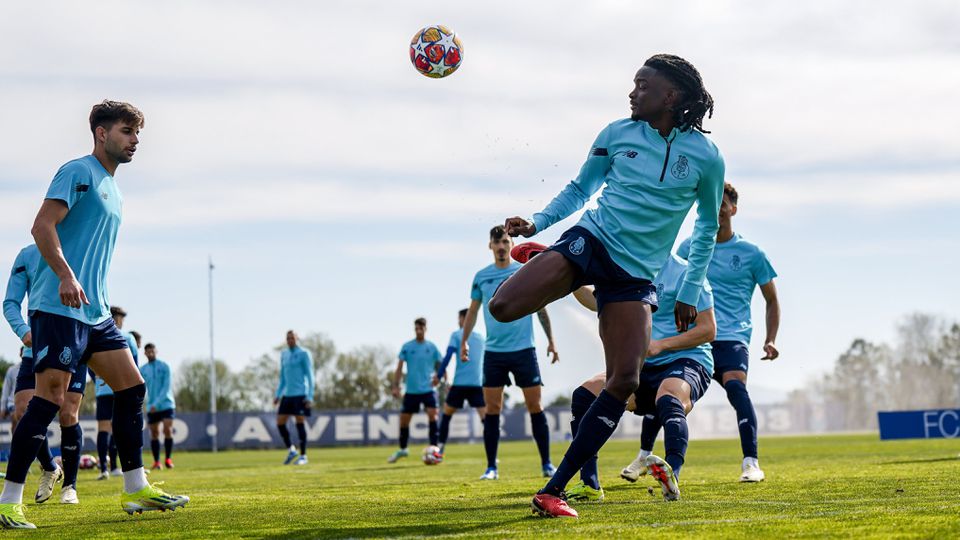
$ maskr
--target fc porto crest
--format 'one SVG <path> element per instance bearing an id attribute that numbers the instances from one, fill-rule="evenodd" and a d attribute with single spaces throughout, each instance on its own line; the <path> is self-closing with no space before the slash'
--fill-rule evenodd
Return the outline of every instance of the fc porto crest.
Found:
<path id="1" fill-rule="evenodd" d="M 741 258 L 737 255 L 733 255 L 730 261 L 729 265 L 732 270 L 737 271 L 741 270 L 742 266 Z"/>
<path id="2" fill-rule="evenodd" d="M 570 244 L 569 249 L 570 253 L 574 255 L 579 255 L 583 253 L 585 246 L 585 240 L 582 236 Z"/>
<path id="3" fill-rule="evenodd" d="M 671 167 L 671 173 L 674 178 L 682 180 L 687 178 L 689 175 L 689 165 L 687 157 L 683 155 L 679 155 L 677 160 L 675 164 Z"/>
<path id="4" fill-rule="evenodd" d="M 72 351 L 69 347 L 65 347 L 59 356 L 59 361 L 64 365 L 69 365 L 72 360 Z"/>
<path id="5" fill-rule="evenodd" d="M 658 283 L 656 287 L 656 292 L 658 300 L 663 297 L 664 291 L 664 284 L 662 283 Z"/>

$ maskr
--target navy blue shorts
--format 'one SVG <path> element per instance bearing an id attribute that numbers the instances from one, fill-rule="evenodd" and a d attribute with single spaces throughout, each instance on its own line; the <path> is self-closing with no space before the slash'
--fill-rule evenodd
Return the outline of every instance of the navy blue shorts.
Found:
<path id="1" fill-rule="evenodd" d="M 747 372 L 749 364 L 749 351 L 746 345 L 738 341 L 715 341 L 711 343 L 714 362 L 714 369 L 713 378 L 722 384 L 722 378 L 723 374 L 729 371 L 740 371 Z"/>
<path id="2" fill-rule="evenodd" d="M 438 408 L 438 402 L 436 392 L 428 392 L 417 394 L 405 393 L 403 397 L 403 403 L 401 412 L 407 414 L 415 414 L 420 412 L 421 404 L 425 409 Z"/>
<path id="3" fill-rule="evenodd" d="M 283 415 L 306 416 L 310 416 L 311 412 L 310 407 L 305 404 L 306 395 L 296 396 L 282 397 L 279 404 L 278 410 L 278 414 Z"/>
<path id="4" fill-rule="evenodd" d="M 613 261 L 604 245 L 585 228 L 578 226 L 574 226 L 565 232 L 556 243 L 549 247 L 547 251 L 555 251 L 561 254 L 578 269 L 570 293 L 585 285 L 595 285 L 595 294 L 599 314 L 607 303 L 634 301 L 639 301 L 649 304 L 655 313 L 658 306 L 656 288 L 651 281 L 633 277 Z"/>
<path id="5" fill-rule="evenodd" d="M 484 379 L 483 386 L 489 388 L 497 388 L 511 385 L 510 376 L 511 372 L 516 386 L 523 388 L 542 386 L 542 381 L 535 348 L 530 348 L 517 351 L 505 352 L 485 351 L 483 370 Z"/>
<path id="6" fill-rule="evenodd" d="M 113 417 L 114 395 L 103 395 L 96 397 L 96 420 L 101 421 L 110 421 Z"/>
<path id="7" fill-rule="evenodd" d="M 174 409 L 159 410 L 161 411 L 151 412 L 147 412 L 147 424 L 156 424 L 161 422 L 162 420 L 175 418 L 175 413 Z"/>
<path id="8" fill-rule="evenodd" d="M 34 359 L 28 356 L 22 358 L 20 370 L 17 377 L 15 391 L 17 393 L 26 390 L 35 390 L 36 382 L 33 364 L 34 366 Z M 84 394 L 87 372 L 86 366 L 80 366 L 72 375 L 68 389 L 69 392 Z"/>
<path id="9" fill-rule="evenodd" d="M 93 326 L 68 317 L 37 311 L 30 318 L 35 357 L 34 369 L 37 373 L 49 368 L 76 373 L 82 370 L 85 380 L 86 374 L 86 364 L 92 354 L 108 351 L 128 348 L 127 341 L 117 328 L 112 318 Z M 72 390 L 76 381 L 70 381 Z"/>
<path id="10" fill-rule="evenodd" d="M 669 378 L 681 378 L 691 386 L 691 403 L 696 403 L 705 393 L 710 383 L 711 378 L 706 368 L 699 363 L 690 359 L 681 358 L 666 364 L 653 366 L 646 363 L 641 370 L 639 387 L 635 393 L 636 407 L 634 415 L 656 414 L 656 395 L 662 382 Z"/>
<path id="11" fill-rule="evenodd" d="M 454 385 L 449 388 L 445 403 L 452 408 L 459 409 L 463 408 L 465 401 L 472 407 L 477 408 L 486 406 L 483 394 L 482 387 L 474 386 L 460 386 Z"/>

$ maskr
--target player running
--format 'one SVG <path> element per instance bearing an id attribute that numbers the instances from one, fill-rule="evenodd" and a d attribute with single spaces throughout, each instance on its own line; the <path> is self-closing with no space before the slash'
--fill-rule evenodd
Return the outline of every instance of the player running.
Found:
<path id="1" fill-rule="evenodd" d="M 483 359 L 485 345 L 483 336 L 478 332 L 472 332 L 468 341 L 469 351 L 467 360 L 457 362 L 453 383 L 449 389 L 443 408 L 439 429 L 438 445 L 443 456 L 449 433 L 450 423 L 455 412 L 462 408 L 465 402 L 475 409 L 482 420 L 486 414 L 486 410 L 482 387 Z M 458 313 L 458 329 L 452 333 L 447 350 L 435 377 L 434 384 L 438 385 L 440 380 L 447 380 L 446 370 L 452 357 L 459 357 L 459 349 L 463 333 L 463 327 L 468 311 L 464 309 Z"/>
<path id="2" fill-rule="evenodd" d="M 102 378 L 91 372 L 95 386 L 97 433 L 97 447 L 100 471 L 97 480 L 105 480 L 113 476 L 122 476 L 117 457 L 116 445 L 112 438 L 113 391 Z M 110 306 L 110 312 L 115 324 L 126 340 L 135 364 L 138 364 L 138 345 L 133 334 L 122 330 L 127 312 L 118 306 Z"/>
<path id="3" fill-rule="evenodd" d="M 780 321 L 780 308 L 774 279 L 777 275 L 765 254 L 758 246 L 735 233 L 732 227 L 732 219 L 737 213 L 738 194 L 733 185 L 726 183 L 724 189 L 723 202 L 720 209 L 717 242 L 707 274 L 708 278 L 713 286 L 716 304 L 717 336 L 712 345 L 715 364 L 713 377 L 726 391 L 728 399 L 736 412 L 743 456 L 740 482 L 758 482 L 764 480 L 766 474 L 759 468 L 758 455 L 757 418 L 746 385 L 749 362 L 749 345 L 753 327 L 750 307 L 755 288 L 759 287 L 766 303 L 766 335 L 762 360 L 774 360 L 780 355 L 775 343 Z M 654 419 L 646 419 L 643 426 L 644 433 L 651 430 L 650 440 L 655 439 L 660 427 Z M 678 254 L 682 257 L 688 256 L 690 245 L 689 238 L 679 245 Z"/>
<path id="4" fill-rule="evenodd" d="M 308 461 L 307 454 L 307 437 L 305 423 L 305 418 L 311 415 L 311 406 L 314 394 L 315 379 L 312 355 L 309 351 L 300 347 L 298 343 L 298 336 L 293 330 L 289 330 L 286 335 L 287 348 L 281 352 L 279 382 L 273 405 L 278 406 L 277 427 L 288 453 L 283 464 L 307 465 Z M 287 423 L 290 416 L 294 416 L 300 443 L 300 452 L 292 445 Z"/>
<path id="5" fill-rule="evenodd" d="M 696 201 L 698 208 L 685 280 L 680 289 L 674 315 L 678 331 L 685 332 L 697 316 L 697 305 L 718 229 L 718 214 L 723 186 L 724 162 L 716 146 L 703 135 L 702 118 L 713 111 L 713 101 L 696 69 L 687 61 L 674 55 L 656 55 L 648 59 L 634 77 L 634 89 L 630 92 L 631 118 L 613 122 L 600 132 L 579 175 L 542 211 L 529 220 L 515 216 L 506 220 L 507 233 L 531 237 L 583 207 L 592 195 L 605 186 L 596 208 L 586 211 L 576 226 L 565 232 L 557 243 L 522 268 L 499 289 L 490 303 L 490 312 L 498 321 L 507 322 L 524 317 L 585 284 L 595 284 L 607 374 L 605 386 L 582 419 L 579 433 L 573 440 L 555 476 L 534 496 L 533 507 L 544 516 L 576 515 L 561 498 L 567 483 L 590 457 L 595 455 L 615 430 L 630 394 L 636 390 L 643 361 L 650 339 L 651 312 L 656 304 L 656 292 L 651 282 L 669 254 L 685 216 Z"/>
<path id="6" fill-rule="evenodd" d="M 543 477 L 550 477 L 556 472 L 550 458 L 549 427 L 541 403 L 541 391 L 542 381 L 535 348 L 532 318 L 529 314 L 506 323 L 498 321 L 491 314 L 489 304 L 498 288 L 520 269 L 521 265 L 510 260 L 510 253 L 514 243 L 502 226 L 494 226 L 490 232 L 489 248 L 493 253 L 494 263 L 482 269 L 475 275 L 471 290 L 471 303 L 465 318 L 460 347 L 461 361 L 470 361 L 469 340 L 475 326 L 478 313 L 482 306 L 487 334 L 483 364 L 483 395 L 487 410 L 483 424 L 484 443 L 488 467 L 480 479 L 485 480 L 499 479 L 497 456 L 500 433 L 500 412 L 502 408 L 504 386 L 509 386 L 511 373 L 515 384 L 522 390 L 526 407 L 530 416 L 532 433 L 540 455 Z M 554 342 L 549 316 L 545 308 L 535 310 L 548 340 L 547 355 L 552 357 L 552 364 L 560 361 Z"/>
<path id="7" fill-rule="evenodd" d="M 66 163 L 55 175 L 31 230 L 42 257 L 38 265 L 36 280 L 31 286 L 30 315 L 32 342 L 35 350 L 36 390 L 12 437 L 12 448 L 0 501 L 0 522 L 6 528 L 36 528 L 23 517 L 22 492 L 27 471 L 45 437 L 48 426 L 64 403 L 72 375 L 89 365 L 115 390 L 113 427 L 124 477 L 121 506 L 127 513 L 178 508 L 188 503 L 188 497 L 170 495 L 148 483 L 142 464 L 142 412 L 145 387 L 122 335 L 110 317 L 106 281 L 121 218 L 121 195 L 113 176 L 119 164 L 131 161 L 139 143 L 138 134 L 143 124 L 143 114 L 132 105 L 106 100 L 92 108 L 89 121 L 95 144 L 93 154 Z"/>
<path id="8" fill-rule="evenodd" d="M 400 398 L 400 384 L 403 374 L 403 365 L 407 365 L 406 385 L 400 419 L 399 449 L 388 458 L 388 463 L 394 463 L 401 458 L 408 456 L 409 426 L 413 414 L 420 412 L 421 404 L 427 413 L 429 424 L 429 441 L 431 446 L 438 445 L 437 404 L 437 396 L 434 390 L 434 376 L 440 361 L 440 354 L 435 344 L 425 339 L 427 321 L 423 318 L 419 318 L 414 321 L 415 329 L 415 339 L 407 342 L 403 345 L 399 354 L 392 387 L 392 395 L 396 398 Z"/>
<path id="9" fill-rule="evenodd" d="M 61 482 L 61 503 L 78 504 L 76 488 L 83 437 L 78 415 L 85 387 L 87 368 L 79 365 L 71 377 L 59 416 L 61 428 L 61 468 L 54 463 L 47 441 L 43 441 L 37 453 L 37 457 L 43 470 L 35 497 L 35 502 L 40 503 L 46 502 L 52 496 L 56 483 Z M 32 332 L 22 316 L 22 305 L 24 298 L 31 300 L 32 287 L 35 282 L 41 255 L 34 243 L 20 250 L 15 260 L 8 283 L 4 303 L 4 314 L 11 327 L 24 344 L 15 389 L 13 423 L 14 428 L 26 411 L 27 406 L 33 397 L 36 384 L 32 343 Z M 33 310 L 28 305 L 28 312 Z"/>
<path id="10" fill-rule="evenodd" d="M 146 386 L 148 427 L 151 435 L 151 448 L 154 459 L 152 466 L 153 470 L 161 469 L 160 458 L 160 450 L 159 429 L 161 422 L 163 426 L 165 456 L 164 465 L 167 469 L 175 468 L 172 460 L 173 440 L 173 420 L 175 416 L 175 402 L 172 389 L 171 372 L 169 365 L 156 357 L 156 347 L 153 343 L 149 343 L 143 348 L 148 361 L 140 370 Z"/>

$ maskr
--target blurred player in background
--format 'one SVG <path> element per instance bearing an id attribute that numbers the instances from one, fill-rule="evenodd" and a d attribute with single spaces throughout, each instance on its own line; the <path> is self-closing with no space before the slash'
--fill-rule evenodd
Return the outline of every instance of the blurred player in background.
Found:
<path id="1" fill-rule="evenodd" d="M 543 476 L 550 477 L 556 471 L 550 460 L 549 427 L 541 403 L 542 380 L 535 349 L 532 316 L 528 315 L 505 323 L 492 317 L 488 305 L 498 288 L 520 269 L 521 265 L 510 260 L 513 241 L 502 226 L 495 226 L 490 231 L 488 248 L 492 251 L 494 263 L 482 269 L 475 275 L 471 289 L 471 303 L 465 318 L 460 347 L 461 361 L 470 361 L 469 343 L 479 312 L 482 308 L 487 332 L 483 364 L 483 392 L 486 409 L 484 420 L 484 443 L 488 466 L 481 479 L 494 480 L 499 478 L 497 457 L 500 434 L 500 413 L 502 408 L 504 387 L 510 385 L 511 373 L 516 385 L 521 388 L 530 418 L 532 431 L 540 456 Z M 559 357 L 555 347 L 549 315 L 544 307 L 536 312 L 548 340 L 547 355 L 552 357 L 552 363 L 559 362 Z"/>
<path id="2" fill-rule="evenodd" d="M 97 447 L 100 471 L 97 480 L 105 480 L 112 476 L 123 476 L 118 463 L 116 445 L 112 438 L 113 396 L 113 391 L 102 378 L 91 372 L 95 386 L 97 433 Z M 138 364 L 138 344 L 133 335 L 122 330 L 127 312 L 119 306 L 111 306 L 110 312 L 115 324 L 126 340 L 135 364 Z"/>
<path id="3" fill-rule="evenodd" d="M 656 55 L 648 59 L 634 77 L 629 99 L 632 117 L 613 122 L 600 132 L 578 176 L 543 210 L 529 220 L 516 216 L 505 221 L 508 234 L 531 237 L 576 212 L 603 186 L 596 208 L 586 211 L 576 226 L 565 232 L 557 243 L 522 268 L 499 289 L 490 303 L 490 312 L 498 321 L 509 322 L 526 316 L 586 284 L 595 284 L 607 377 L 605 386 L 582 419 L 579 433 L 572 441 L 555 476 L 533 497 L 533 510 L 545 516 L 576 516 L 562 498 L 567 483 L 604 444 L 622 417 L 628 397 L 637 389 L 644 358 L 649 346 L 652 310 L 656 309 L 656 292 L 651 282 L 670 253 L 681 224 L 696 201 L 697 213 L 685 282 L 678 293 L 675 321 L 678 331 L 685 332 L 697 317 L 697 303 L 716 239 L 725 165 L 717 148 L 704 134 L 702 119 L 713 111 L 713 101 L 694 65 L 674 55 Z"/>
<path id="4" fill-rule="evenodd" d="M 392 386 L 392 395 L 396 398 L 400 398 L 400 385 L 403 375 L 403 365 L 407 365 L 407 375 L 400 420 L 399 449 L 388 458 L 388 463 L 394 463 L 401 458 L 408 456 L 409 426 L 413 415 L 419 412 L 422 404 L 428 417 L 429 427 L 429 442 L 432 447 L 438 444 L 438 427 L 437 423 L 438 401 L 434 388 L 436 371 L 440 362 L 440 353 L 435 344 L 425 338 L 427 323 L 425 318 L 419 318 L 414 321 L 415 339 L 407 342 L 401 348 Z"/>
<path id="5" fill-rule="evenodd" d="M 468 359 L 457 362 L 453 382 L 447 394 L 439 427 L 439 436 L 438 440 L 441 453 L 443 455 L 449 434 L 450 423 L 455 412 L 463 407 L 465 402 L 475 409 L 482 421 L 486 413 L 482 384 L 483 376 L 484 337 L 478 332 L 472 332 L 468 342 L 469 350 Z M 446 370 L 452 358 L 460 358 L 459 350 L 462 339 L 464 324 L 468 310 L 463 308 L 458 314 L 458 329 L 453 332 L 446 352 L 436 375 L 435 385 L 447 378 Z"/>
<path id="6" fill-rule="evenodd" d="M 174 443 L 172 429 L 175 413 L 175 402 L 172 389 L 171 370 L 167 363 L 157 358 L 156 347 L 153 343 L 149 343 L 143 348 L 148 362 L 140 368 L 146 386 L 147 402 L 147 421 L 151 436 L 151 448 L 154 459 L 152 470 L 160 469 L 160 444 L 159 435 L 161 422 L 163 426 L 165 456 L 164 465 L 167 469 L 175 468 L 171 457 Z"/>
<path id="7" fill-rule="evenodd" d="M 305 423 L 305 418 L 310 416 L 315 384 L 314 368 L 312 354 L 298 345 L 298 336 L 292 329 L 286 333 L 287 348 L 282 351 L 278 388 L 275 395 L 274 405 L 278 406 L 277 427 L 288 453 L 284 463 L 285 465 L 295 461 L 296 466 L 308 464 L 307 451 L 307 437 Z M 294 416 L 301 449 L 298 454 L 296 447 L 292 445 L 287 423 L 290 416 Z"/>

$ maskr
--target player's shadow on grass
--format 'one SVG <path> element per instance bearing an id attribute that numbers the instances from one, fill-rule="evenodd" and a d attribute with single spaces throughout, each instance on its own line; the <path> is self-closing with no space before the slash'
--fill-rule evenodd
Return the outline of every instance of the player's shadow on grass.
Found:
<path id="1" fill-rule="evenodd" d="M 960 457 L 955 456 L 951 457 L 946 457 L 922 459 L 899 460 L 879 462 L 878 465 L 899 465 L 924 464 L 942 462 L 955 462 L 960 461 Z"/>
<path id="2" fill-rule="evenodd" d="M 292 538 L 319 539 L 356 538 L 370 538 L 427 537 L 438 535 L 467 534 L 482 530 L 487 530 L 496 525 L 502 525 L 512 522 L 518 522 L 526 517 L 519 516 L 515 519 L 495 521 L 491 523 L 483 523 L 467 525 L 449 524 L 424 524 L 400 526 L 347 527 L 334 529 L 317 528 L 286 532 L 282 534 L 262 537 L 266 539 L 287 539 Z"/>

